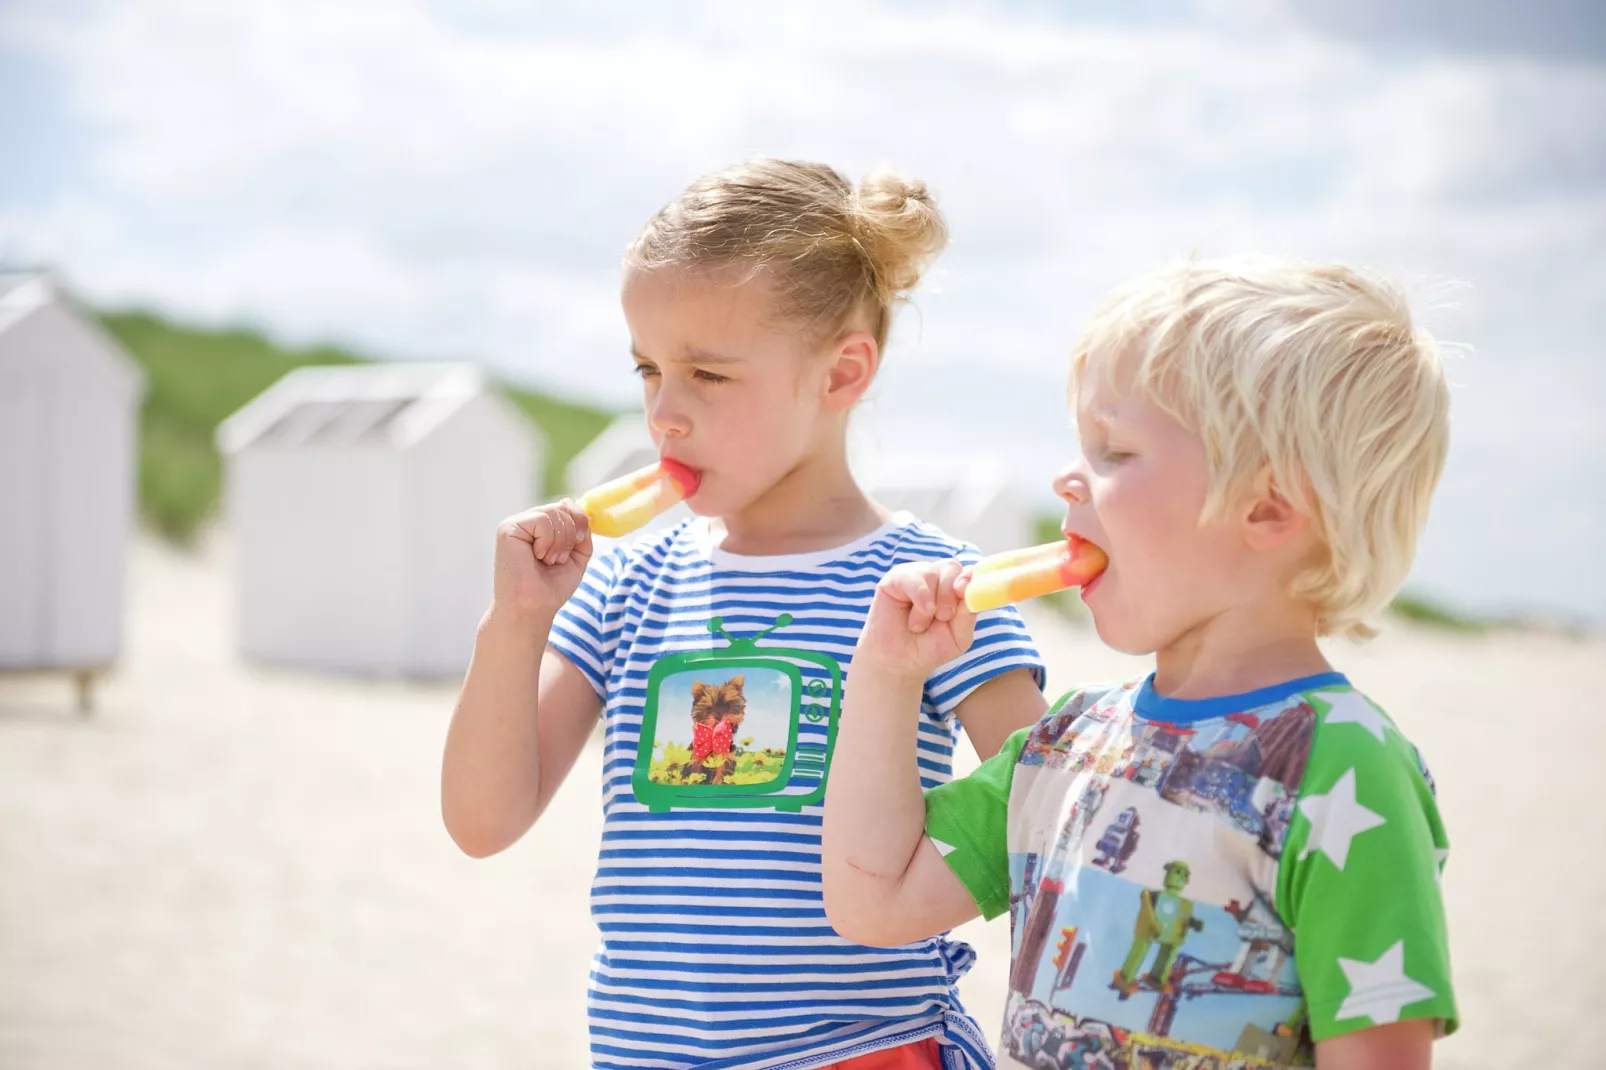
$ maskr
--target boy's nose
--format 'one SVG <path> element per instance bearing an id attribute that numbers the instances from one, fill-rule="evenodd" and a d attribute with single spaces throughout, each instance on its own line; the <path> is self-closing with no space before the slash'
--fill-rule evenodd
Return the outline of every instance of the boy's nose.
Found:
<path id="1" fill-rule="evenodd" d="M 1076 463 L 1067 467 L 1057 474 L 1052 483 L 1053 489 L 1057 496 L 1071 504 L 1086 504 L 1090 499 L 1087 483 L 1080 470 L 1080 464 Z"/>

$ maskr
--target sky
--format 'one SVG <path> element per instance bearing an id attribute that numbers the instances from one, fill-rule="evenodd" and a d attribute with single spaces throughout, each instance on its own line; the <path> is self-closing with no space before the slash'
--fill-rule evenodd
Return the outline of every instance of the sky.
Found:
<path id="1" fill-rule="evenodd" d="M 1452 345 L 1453 452 L 1411 585 L 1473 611 L 1533 610 L 1606 623 L 1606 360 L 1606 13 L 1592 0 L 1495 1 L 1265 0 L 788 4 L 345 0 L 203 3 L 198 0 L 8 0 L 0 12 L 0 262 L 51 266 L 92 303 L 147 306 L 199 324 L 252 324 L 289 343 L 334 341 L 386 356 L 472 359 L 562 395 L 624 407 L 637 396 L 617 299 L 619 253 L 643 222 L 697 174 L 761 153 L 825 160 L 852 176 L 887 162 L 930 183 L 952 225 L 953 243 L 896 327 L 883 375 L 857 433 L 867 448 L 952 466 L 980 456 L 1006 463 L 1030 498 L 1051 509 L 1046 479 L 1076 448 L 1063 405 L 1066 352 L 1099 293 L 1174 256 L 1253 251 L 1356 262 L 1404 278 L 1416 298 L 1421 324 Z"/>

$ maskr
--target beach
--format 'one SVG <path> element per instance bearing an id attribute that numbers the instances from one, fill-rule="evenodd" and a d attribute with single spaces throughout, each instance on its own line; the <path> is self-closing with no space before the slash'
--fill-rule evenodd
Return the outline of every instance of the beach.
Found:
<path id="1" fill-rule="evenodd" d="M 233 653 L 230 546 L 215 533 L 190 553 L 142 536 L 131 554 L 124 656 L 97 688 L 95 713 L 79 717 L 64 676 L 0 676 L 0 1066 L 12 1070 L 165 1070 L 169 1068 L 562 1068 L 586 1066 L 585 985 L 596 934 L 586 907 L 600 829 L 598 739 L 594 739 L 542 822 L 504 855 L 476 862 L 457 852 L 438 818 L 438 761 L 456 685 L 344 679 L 242 664 Z M 1606 722 L 1595 710 L 1606 685 L 1606 639 L 1520 632 L 1462 635 L 1393 625 L 1371 645 L 1332 644 L 1334 662 L 1392 715 L 1431 763 L 1453 846 L 1444 883 L 1463 1030 L 1437 1047 L 1436 1066 L 1467 1070 L 1524 1065 L 1585 1068 L 1606 1065 L 1606 1022 L 1594 1003 L 1606 993 L 1606 916 L 1594 899 L 1606 874 L 1606 812 L 1588 786 L 1606 756 Z M 1050 688 L 1132 674 L 1144 663 L 1103 649 L 1092 632 L 1034 608 L 1029 621 L 1051 667 Z M 960 986 L 966 1004 L 996 1038 L 1008 966 L 1007 920 L 962 928 L 981 959 Z"/>

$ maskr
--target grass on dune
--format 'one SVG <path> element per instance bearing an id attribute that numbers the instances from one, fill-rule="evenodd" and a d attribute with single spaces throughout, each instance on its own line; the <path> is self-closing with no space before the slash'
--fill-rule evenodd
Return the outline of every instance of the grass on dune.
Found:
<path id="1" fill-rule="evenodd" d="M 143 367 L 147 380 L 140 430 L 139 498 L 142 515 L 151 527 L 174 542 L 187 543 L 214 514 L 221 494 L 222 464 L 212 440 L 217 425 L 286 373 L 300 366 L 356 363 L 365 358 L 351 351 L 328 346 L 295 349 L 279 346 L 258 332 L 246 329 L 210 330 L 175 324 L 149 312 L 134 310 L 102 313 L 101 323 Z M 550 496 L 562 486 L 562 474 L 570 459 L 612 420 L 611 412 L 558 399 L 537 392 L 503 385 L 502 392 L 544 432 L 549 443 L 543 484 Z"/>

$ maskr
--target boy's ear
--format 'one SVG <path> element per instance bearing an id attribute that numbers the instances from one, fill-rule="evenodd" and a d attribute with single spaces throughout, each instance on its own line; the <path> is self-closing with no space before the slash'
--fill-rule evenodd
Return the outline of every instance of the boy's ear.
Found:
<path id="1" fill-rule="evenodd" d="M 831 362 L 826 379 L 825 403 L 828 408 L 837 411 L 846 411 L 854 407 L 867 391 L 878 370 L 880 355 L 874 336 L 865 331 L 852 331 L 838 338 L 828 356 Z"/>
<path id="2" fill-rule="evenodd" d="M 1271 550 L 1286 545 L 1305 531 L 1309 517 L 1294 505 L 1278 485 L 1268 465 L 1258 473 L 1253 483 L 1243 516 L 1243 529 L 1246 542 L 1254 550 Z"/>

